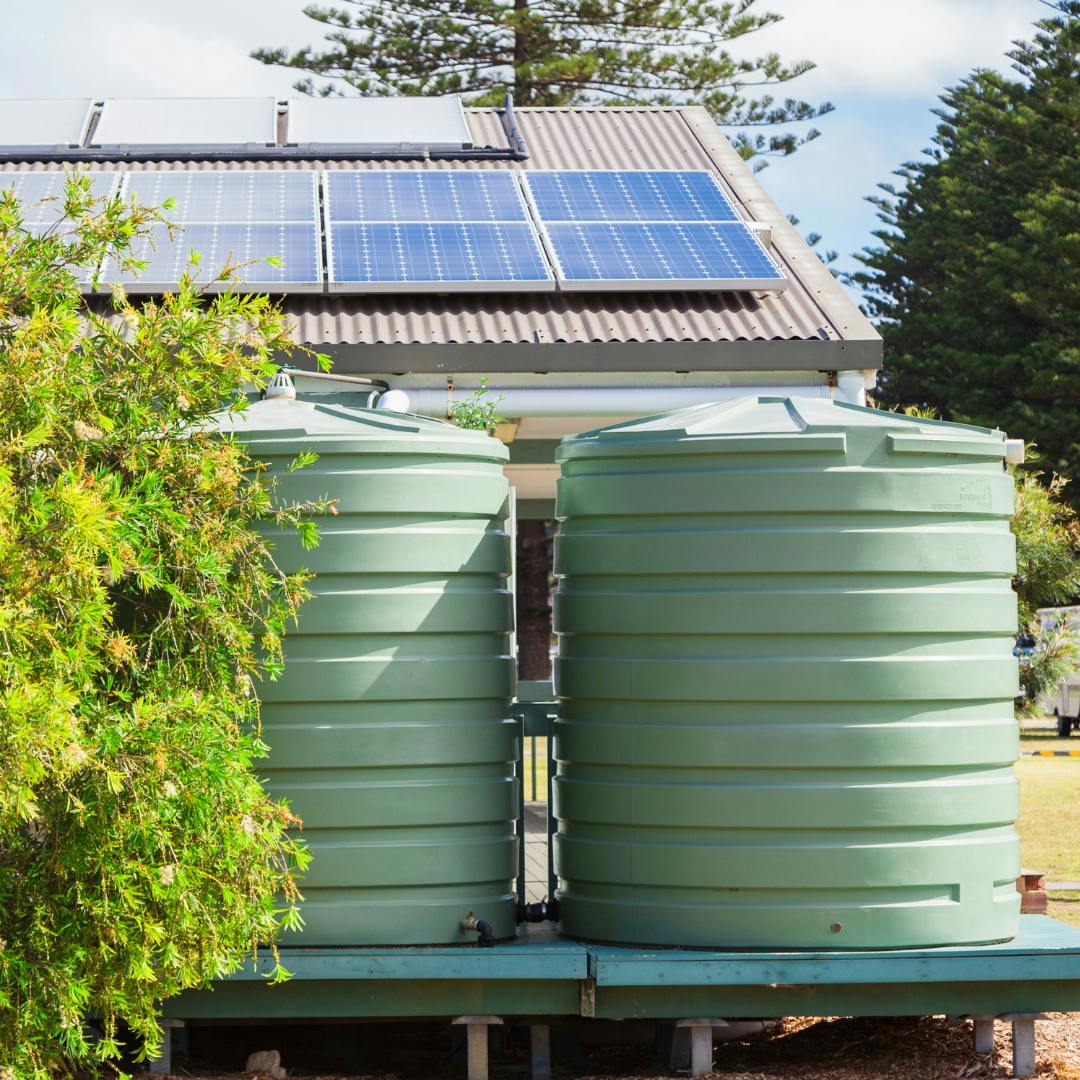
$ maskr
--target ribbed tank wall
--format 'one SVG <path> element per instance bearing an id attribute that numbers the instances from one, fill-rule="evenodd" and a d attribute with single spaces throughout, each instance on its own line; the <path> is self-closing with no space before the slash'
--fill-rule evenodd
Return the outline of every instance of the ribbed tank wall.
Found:
<path id="1" fill-rule="evenodd" d="M 459 920 L 470 911 L 491 923 L 498 937 L 511 936 L 515 927 L 516 727 L 509 714 L 515 675 L 509 645 L 513 614 L 507 586 L 511 554 L 505 524 L 507 486 L 500 467 L 506 451 L 496 440 L 409 417 L 423 427 L 368 441 L 302 437 L 250 439 L 252 454 L 269 463 L 282 501 L 336 498 L 336 514 L 319 518 L 319 547 L 305 551 L 293 530 L 271 530 L 280 566 L 313 570 L 312 594 L 286 638 L 284 676 L 259 686 L 269 759 L 262 768 L 271 794 L 286 798 L 303 821 L 302 835 L 314 856 L 302 884 L 304 931 L 289 944 L 320 945 L 458 943 L 476 939 L 460 930 Z M 290 474 L 286 467 L 301 448 L 319 453 L 316 465 Z M 372 412 L 373 435 L 396 418 Z"/>
<path id="2" fill-rule="evenodd" d="M 556 629 L 559 634 L 555 860 L 563 932 L 604 941 L 718 947 L 886 948 L 1003 940 L 1016 933 L 1018 870 L 1015 693 L 1012 497 L 1002 435 L 819 402 L 753 398 L 730 406 L 703 407 L 564 440 L 558 502 Z"/>

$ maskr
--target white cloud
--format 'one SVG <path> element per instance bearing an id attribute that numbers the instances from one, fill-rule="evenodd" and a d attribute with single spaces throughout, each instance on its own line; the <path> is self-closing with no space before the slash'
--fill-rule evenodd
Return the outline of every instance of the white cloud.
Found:
<path id="1" fill-rule="evenodd" d="M 1031 23 L 1047 11 L 1037 0 L 758 0 L 760 9 L 785 16 L 781 23 L 745 40 L 748 47 L 777 51 L 785 60 L 811 59 L 819 68 L 790 85 L 792 92 L 809 99 L 841 97 L 849 93 L 930 99 L 975 66 L 1003 68 L 1010 62 L 1004 55 L 1013 40 L 1030 36 Z"/>
<path id="2" fill-rule="evenodd" d="M 279 43 L 298 45 L 317 40 L 319 27 L 301 13 L 301 0 L 188 0 L 182 5 L 154 0 L 102 0 L 94 5 L 81 0 L 3 0 L 4 33 L 0 42 L 0 97 L 250 95 L 286 93 L 295 77 L 292 72 L 263 66 L 247 56 L 251 48 Z"/>

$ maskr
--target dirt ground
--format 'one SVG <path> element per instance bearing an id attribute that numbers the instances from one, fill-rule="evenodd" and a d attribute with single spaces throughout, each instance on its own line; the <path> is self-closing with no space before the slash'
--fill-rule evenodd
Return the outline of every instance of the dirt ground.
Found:
<path id="1" fill-rule="evenodd" d="M 1010 1025 L 998 1022 L 995 1054 L 974 1055 L 970 1023 L 951 1024 L 939 1018 L 839 1018 L 824 1020 L 788 1019 L 770 1034 L 735 1043 L 717 1044 L 713 1077 L 723 1080 L 967 1080 L 1011 1077 Z M 290 1077 L 317 1080 L 465 1080 L 463 1045 L 454 1044 L 447 1025 L 379 1025 L 343 1028 L 222 1028 L 200 1035 L 193 1030 L 192 1055 L 178 1056 L 176 1076 L 231 1080 L 251 1049 L 279 1048 Z M 553 1027 L 556 1080 L 638 1080 L 671 1076 L 644 1025 L 635 1025 L 640 1038 L 635 1045 L 605 1045 L 602 1039 L 572 1038 Z M 1053 1014 L 1037 1025 L 1038 1076 L 1047 1080 L 1080 1080 L 1080 1014 Z M 491 1080 L 529 1080 L 527 1029 L 501 1031 L 492 1041 Z M 615 1026 L 607 1026 L 605 1034 L 616 1035 Z M 619 1034 L 630 1034 L 631 1028 L 624 1025 Z"/>

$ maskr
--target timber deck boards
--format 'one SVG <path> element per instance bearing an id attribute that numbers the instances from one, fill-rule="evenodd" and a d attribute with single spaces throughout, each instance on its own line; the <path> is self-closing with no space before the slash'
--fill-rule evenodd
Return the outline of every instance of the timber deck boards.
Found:
<path id="1" fill-rule="evenodd" d="M 166 1003 L 166 1016 L 178 1019 L 437 1017 L 476 1012 L 505 1016 L 574 1015 L 602 1017 L 779 1016 L 980 1014 L 1080 1010 L 1080 930 L 1041 915 L 1021 916 L 1019 936 L 1003 944 L 881 951 L 755 951 L 655 949 L 595 944 L 560 938 L 551 925 L 524 926 L 514 940 L 489 947 L 281 948 L 281 958 L 293 979 L 275 987 L 265 981 L 274 964 L 264 955 L 207 991 L 191 991 Z"/>

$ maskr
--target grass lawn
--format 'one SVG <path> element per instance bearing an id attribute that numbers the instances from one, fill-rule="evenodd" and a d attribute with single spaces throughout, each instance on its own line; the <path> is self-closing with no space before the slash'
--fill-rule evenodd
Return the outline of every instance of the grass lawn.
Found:
<path id="1" fill-rule="evenodd" d="M 522 777 L 526 801 L 547 801 L 547 773 L 548 769 L 547 748 L 547 739 L 542 737 L 524 739 Z M 535 744 L 535 790 L 533 786 L 533 748 Z M 1080 747 L 1080 739 L 1077 746 Z"/>
<path id="2" fill-rule="evenodd" d="M 1052 720 L 1025 720 L 1021 722 L 1021 733 L 1020 746 L 1022 752 L 1037 751 L 1073 751 L 1080 757 L 1080 731 L 1075 732 L 1068 737 L 1058 737 Z"/>
<path id="3" fill-rule="evenodd" d="M 1045 872 L 1050 881 L 1080 881 L 1080 758 L 1023 758 L 1016 767 L 1021 789 L 1021 815 L 1018 825 L 1022 843 L 1021 856 L 1023 868 Z M 1050 894 L 1050 915 L 1080 927 L 1080 892 Z"/>

